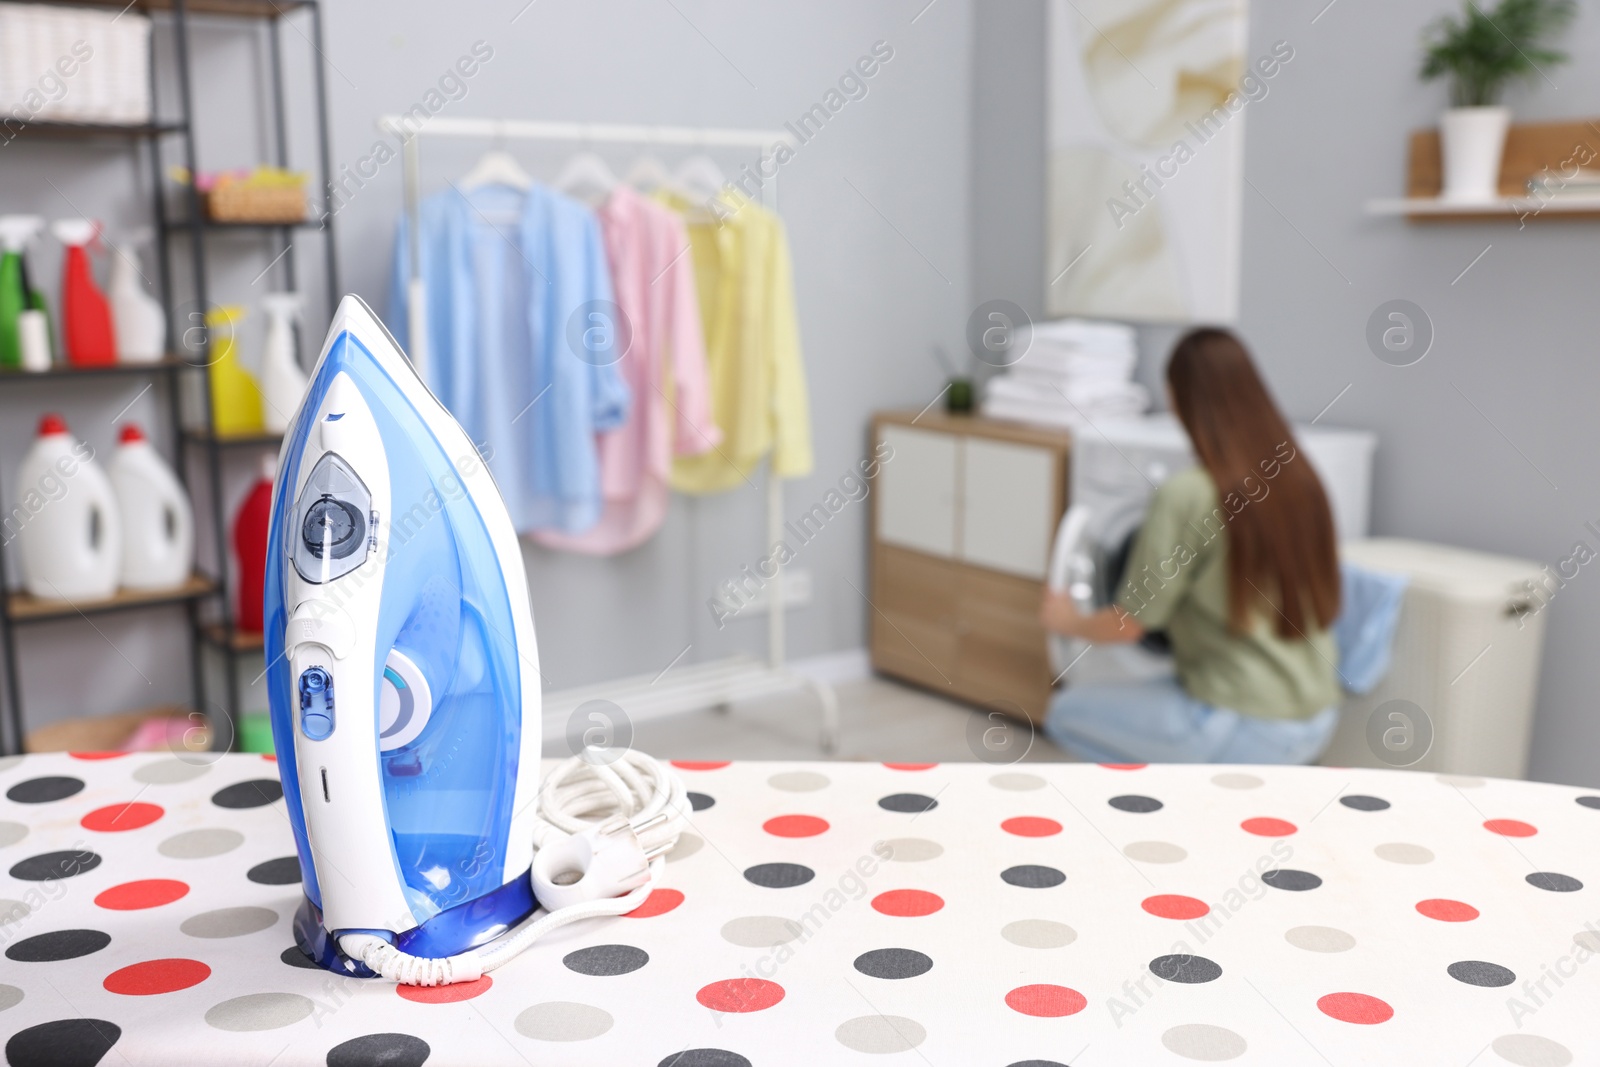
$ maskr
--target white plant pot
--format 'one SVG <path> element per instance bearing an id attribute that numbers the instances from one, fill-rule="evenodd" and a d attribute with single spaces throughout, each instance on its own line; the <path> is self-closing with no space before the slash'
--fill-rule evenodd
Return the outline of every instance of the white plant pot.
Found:
<path id="1" fill-rule="evenodd" d="M 1511 114 L 1507 107 L 1454 107 L 1443 114 L 1441 122 L 1441 147 L 1443 167 L 1443 188 L 1440 198 L 1454 202 L 1487 202 L 1499 199 L 1499 175 Z"/>

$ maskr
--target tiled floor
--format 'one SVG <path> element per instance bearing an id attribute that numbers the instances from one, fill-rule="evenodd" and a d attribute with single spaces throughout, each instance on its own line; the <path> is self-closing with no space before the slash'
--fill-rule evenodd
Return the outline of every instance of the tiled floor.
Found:
<path id="1" fill-rule="evenodd" d="M 820 745 L 820 708 L 810 690 L 737 704 L 725 711 L 704 711 L 662 718 L 635 724 L 632 747 L 662 758 L 735 759 L 823 759 L 940 762 L 985 760 L 997 764 L 1025 761 L 1057 761 L 1073 759 L 1038 732 L 1014 720 L 986 717 L 983 711 L 926 692 L 875 677 L 838 684 L 842 732 L 839 751 L 829 756 Z M 569 756 L 563 736 L 546 737 L 545 754 L 552 757 Z"/>

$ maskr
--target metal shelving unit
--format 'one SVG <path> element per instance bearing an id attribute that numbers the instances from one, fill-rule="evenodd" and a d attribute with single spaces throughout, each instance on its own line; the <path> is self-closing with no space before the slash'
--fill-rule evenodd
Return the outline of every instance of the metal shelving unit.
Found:
<path id="1" fill-rule="evenodd" d="M 127 141 L 130 150 L 147 156 L 150 169 L 161 301 L 167 311 L 168 357 L 153 363 L 91 367 L 56 366 L 45 372 L 0 371 L 0 390 L 43 389 L 78 379 L 148 376 L 154 385 L 164 382 L 175 470 L 186 487 L 195 484 L 191 465 L 208 489 L 210 510 L 200 518 L 198 536 L 210 536 L 217 564 L 214 574 L 196 572 L 183 586 L 155 592 L 125 590 L 95 602 L 47 601 L 17 591 L 0 595 L 0 648 L 6 676 L 6 730 L 0 734 L 0 754 L 21 752 L 26 732 L 16 634 L 19 627 L 50 620 L 88 619 L 95 615 L 181 605 L 186 611 L 193 708 L 212 714 L 219 711 L 228 719 L 228 730 L 213 730 L 213 739 L 230 744 L 239 734 L 239 658 L 261 652 L 261 636 L 235 628 L 227 562 L 230 556 L 222 468 L 224 454 L 237 449 L 275 450 L 281 439 L 275 435 L 219 436 L 215 431 L 208 365 L 210 342 L 203 330 L 187 349 L 177 342 L 191 335 L 177 330 L 172 255 L 188 253 L 195 307 L 208 308 L 207 239 L 220 234 L 256 233 L 276 237 L 273 264 L 281 264 L 286 287 L 297 288 L 296 253 L 291 235 L 308 230 L 321 231 L 329 311 L 336 306 L 339 292 L 331 216 L 293 224 L 221 223 L 204 219 L 196 189 L 185 186 L 180 211 L 169 212 L 162 146 L 176 139 L 189 174 L 198 173 L 189 18 L 193 15 L 224 16 L 265 25 L 271 70 L 273 164 L 289 166 L 288 121 L 280 30 L 283 19 L 300 12 L 308 13 L 315 109 L 318 190 L 325 203 L 330 191 L 331 169 L 320 5 L 314 0 L 124 0 L 44 0 L 57 6 L 139 11 L 156 15 L 156 31 L 170 33 L 174 54 L 178 118 L 127 126 L 39 121 L 8 130 L 16 140 Z M 203 651 L 210 649 L 222 659 L 225 690 L 219 703 L 207 699 Z M 200 401 L 194 422 L 184 422 L 184 378 L 197 379 Z M 152 111 L 159 110 L 154 32 L 150 52 Z M 5 544 L 0 540 L 0 575 L 4 574 Z M 11 502 L 0 483 L 0 500 Z"/>

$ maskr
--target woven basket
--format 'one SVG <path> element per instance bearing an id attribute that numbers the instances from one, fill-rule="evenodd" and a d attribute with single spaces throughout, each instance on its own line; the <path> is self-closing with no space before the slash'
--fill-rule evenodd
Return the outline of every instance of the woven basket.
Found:
<path id="1" fill-rule="evenodd" d="M 306 218 L 306 197 L 303 185 L 277 185 L 255 186 L 239 183 L 229 183 L 204 193 L 204 207 L 206 216 L 213 221 L 227 222 L 280 223 L 296 223 Z"/>

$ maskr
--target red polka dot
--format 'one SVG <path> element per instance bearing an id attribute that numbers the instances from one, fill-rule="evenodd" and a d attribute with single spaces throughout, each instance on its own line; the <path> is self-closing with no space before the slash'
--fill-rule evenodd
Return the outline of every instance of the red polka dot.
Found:
<path id="1" fill-rule="evenodd" d="M 1504 836 L 1521 838 L 1534 836 L 1538 831 L 1534 826 L 1518 820 L 1510 819 L 1492 819 L 1483 823 L 1484 828 L 1490 832 Z"/>
<path id="2" fill-rule="evenodd" d="M 933 914 L 944 907 L 944 900 L 934 893 L 912 889 L 900 889 L 883 892 L 874 898 L 871 903 L 874 910 L 886 915 L 901 917 L 919 917 Z"/>
<path id="3" fill-rule="evenodd" d="M 642 904 L 631 912 L 625 913 L 625 917 L 640 918 L 649 918 L 670 912 L 682 904 L 685 898 L 683 893 L 675 889 L 658 888 L 653 890 Z"/>
<path id="4" fill-rule="evenodd" d="M 150 879 L 128 882 L 106 889 L 94 898 L 94 904 L 109 910 L 138 910 L 161 906 L 180 899 L 189 893 L 190 887 L 182 881 L 166 879 Z"/>
<path id="5" fill-rule="evenodd" d="M 1005 1001 L 1013 1010 L 1026 1015 L 1053 1018 L 1073 1015 L 1083 1010 L 1087 1003 L 1086 998 L 1078 991 L 1063 986 L 1047 984 L 1036 984 L 1019 987 L 1006 994 Z"/>
<path id="6" fill-rule="evenodd" d="M 107 752 L 68 752 L 71 758 L 88 761 L 106 760 L 124 757 L 130 753 L 117 751 Z"/>
<path id="7" fill-rule="evenodd" d="M 1169 894 L 1150 896 L 1141 902 L 1141 906 L 1147 913 L 1162 918 L 1178 920 L 1189 920 L 1204 916 L 1209 913 L 1209 906 L 1199 899 L 1183 895 Z"/>
<path id="8" fill-rule="evenodd" d="M 262 754 L 262 759 L 271 762 L 277 762 L 277 758 L 275 754 L 267 753 L 269 754 Z"/>
<path id="9" fill-rule="evenodd" d="M 1007 819 L 1000 825 L 1003 830 L 1014 835 L 1026 837 L 1045 837 L 1062 832 L 1062 825 L 1054 820 L 1040 817 L 1023 816 Z"/>
<path id="10" fill-rule="evenodd" d="M 771 818 L 763 824 L 763 830 L 776 836 L 788 838 L 799 838 L 815 836 L 823 833 L 830 828 L 830 824 L 822 818 L 809 815 L 786 815 Z"/>
<path id="11" fill-rule="evenodd" d="M 189 988 L 206 980 L 212 973 L 210 967 L 199 961 L 180 958 L 167 958 L 133 964 L 113 972 L 104 979 L 103 986 L 107 991 L 116 994 L 135 996 L 162 994 Z"/>
<path id="12" fill-rule="evenodd" d="M 1393 1008 L 1383 1000 L 1360 993 L 1348 992 L 1327 994 L 1318 1000 L 1317 1006 L 1325 1014 L 1337 1020 L 1357 1024 L 1371 1025 L 1388 1021 L 1394 1014 Z"/>
<path id="13" fill-rule="evenodd" d="M 706 761 L 672 760 L 671 765 L 677 769 L 692 771 L 709 771 L 724 768 L 730 765 L 730 761 Z"/>
<path id="14" fill-rule="evenodd" d="M 1416 910 L 1426 917 L 1445 922 L 1462 922 L 1474 920 L 1481 914 L 1476 908 L 1463 902 L 1441 898 L 1423 900 L 1415 905 Z"/>
<path id="15" fill-rule="evenodd" d="M 119 832 L 133 830 L 147 826 L 161 818 L 165 811 L 159 806 L 138 801 L 101 807 L 84 816 L 80 823 L 85 829 L 101 832 Z"/>
<path id="16" fill-rule="evenodd" d="M 938 763 L 883 762 L 883 766 L 888 769 L 902 771 L 924 771 L 937 767 Z"/>
<path id="17" fill-rule="evenodd" d="M 759 1011 L 772 1007 L 784 999 L 785 991 L 778 983 L 754 978 L 736 978 L 708 984 L 697 992 L 696 999 L 702 1005 L 714 1011 L 733 1013 L 743 1013 Z"/>
<path id="18" fill-rule="evenodd" d="M 1242 829 L 1249 833 L 1259 836 L 1270 837 L 1279 837 L 1291 835 L 1297 832 L 1297 827 L 1293 823 L 1280 819 L 1268 817 L 1257 817 L 1245 820 L 1240 824 Z"/>
<path id="19" fill-rule="evenodd" d="M 493 984 L 492 977 L 485 975 L 473 981 L 448 985 L 428 987 L 408 985 L 397 985 L 394 990 L 402 998 L 416 1003 L 433 1004 L 455 1003 L 476 998 L 488 990 Z"/>
<path id="20" fill-rule="evenodd" d="M 1131 771 L 1145 768 L 1149 764 L 1141 763 L 1103 763 L 1098 766 L 1108 769 L 1123 771 Z"/>

